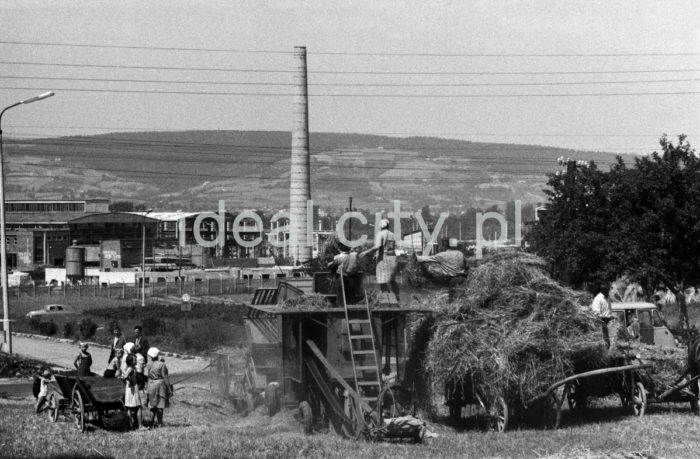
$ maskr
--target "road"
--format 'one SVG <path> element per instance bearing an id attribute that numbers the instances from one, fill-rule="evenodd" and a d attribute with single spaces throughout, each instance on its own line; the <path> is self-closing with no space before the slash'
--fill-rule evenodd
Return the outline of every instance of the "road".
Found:
<path id="1" fill-rule="evenodd" d="M 18 336 L 12 336 L 13 351 L 15 354 L 48 362 L 58 367 L 73 369 L 73 363 L 79 351 L 77 345 L 51 340 L 30 338 Z M 165 356 L 165 361 L 171 375 L 179 375 L 196 373 L 204 369 L 209 362 L 202 358 L 187 359 Z M 106 368 L 110 349 L 93 346 L 88 349 L 93 359 L 92 371 L 99 374 Z"/>

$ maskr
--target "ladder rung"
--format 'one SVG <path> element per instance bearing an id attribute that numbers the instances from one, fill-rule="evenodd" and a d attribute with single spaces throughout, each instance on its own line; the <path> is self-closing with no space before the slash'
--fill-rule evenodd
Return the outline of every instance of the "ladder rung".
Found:
<path id="1" fill-rule="evenodd" d="M 372 335 L 371 335 L 365 334 L 367 335 L 351 335 L 350 338 L 353 339 L 368 339 L 372 338 Z"/>
<path id="2" fill-rule="evenodd" d="M 366 402 L 375 402 L 377 401 L 376 397 L 361 397 L 362 400 Z"/>
<path id="3" fill-rule="evenodd" d="M 364 366 L 357 366 L 356 369 L 361 371 L 368 370 L 376 370 L 377 368 L 377 366 L 370 365 L 366 365 Z"/>
<path id="4" fill-rule="evenodd" d="M 358 355 L 370 355 L 375 353 L 375 351 L 373 350 L 352 350 L 353 354 Z"/>
<path id="5" fill-rule="evenodd" d="M 361 386 L 375 386 L 379 387 L 379 383 L 376 381 L 358 381 L 358 383 L 357 384 Z"/>
<path id="6" fill-rule="evenodd" d="M 365 319 L 352 319 L 347 322 L 350 324 L 370 324 L 370 321 Z"/>

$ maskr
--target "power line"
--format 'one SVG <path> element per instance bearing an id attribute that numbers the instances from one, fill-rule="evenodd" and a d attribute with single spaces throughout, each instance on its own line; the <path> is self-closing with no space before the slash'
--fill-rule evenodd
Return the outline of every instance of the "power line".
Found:
<path id="1" fill-rule="evenodd" d="M 311 94 L 307 95 L 314 98 L 327 97 L 350 98 L 455 98 L 513 98 L 562 97 L 613 97 L 636 96 L 660 96 L 700 94 L 700 91 L 669 91 L 664 92 L 596 93 L 541 94 L 355 94 L 351 93 L 319 94 Z M 200 91 L 169 91 L 147 90 L 104 89 L 69 88 L 52 87 L 52 90 L 71 92 L 121 93 L 144 94 L 185 95 L 243 96 L 266 97 L 295 97 L 296 93 L 228 92 Z M 26 87 L 0 87 L 0 89 L 11 90 L 42 90 L 46 88 Z"/>
<path id="2" fill-rule="evenodd" d="M 619 74 L 696 72 L 700 69 L 670 69 L 638 70 L 614 70 L 592 71 L 547 71 L 533 72 L 529 71 L 473 72 L 437 71 L 429 72 L 407 71 L 353 71 L 331 70 L 312 70 L 308 73 L 313 74 L 384 75 L 544 75 L 575 74 Z M 119 69 L 174 70 L 206 71 L 261 73 L 295 74 L 296 70 L 264 69 L 245 69 L 201 67 L 177 67 L 155 66 L 140 66 L 97 64 L 75 64 L 39 62 L 0 61 L 0 64 L 11 65 L 31 65 L 57 67 L 104 68 Z"/>
<path id="3" fill-rule="evenodd" d="M 632 80 L 604 81 L 568 82 L 526 83 L 522 82 L 514 83 L 309 83 L 308 87 L 481 87 L 524 86 L 560 86 L 583 85 L 618 84 L 654 84 L 661 83 L 694 82 L 700 81 L 697 77 L 687 79 Z M 18 76 L 0 75 L 0 78 L 9 79 L 32 80 L 65 81 L 133 83 L 186 84 L 209 85 L 237 85 L 260 86 L 277 86 L 284 87 L 297 86 L 293 83 L 249 82 L 240 81 L 236 82 L 208 81 L 137 79 L 92 78 L 58 77 L 28 76 Z"/>
<path id="4" fill-rule="evenodd" d="M 700 55 L 696 52 L 648 52 L 626 53 L 442 53 L 372 52 L 359 52 L 320 51 L 306 53 L 314 55 L 365 56 L 377 56 L 386 57 L 390 56 L 405 57 L 624 57 L 689 56 Z M 1 44 L 40 46 L 118 49 L 128 49 L 170 51 L 218 52 L 269 54 L 293 54 L 293 51 L 250 49 L 227 48 L 165 47 L 149 46 L 92 44 L 12 41 L 0 41 Z"/>

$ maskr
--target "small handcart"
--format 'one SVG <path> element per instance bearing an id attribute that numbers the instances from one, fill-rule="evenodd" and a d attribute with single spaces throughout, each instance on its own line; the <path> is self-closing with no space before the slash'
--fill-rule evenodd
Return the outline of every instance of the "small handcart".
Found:
<path id="1" fill-rule="evenodd" d="M 124 401 L 125 390 L 124 382 L 119 379 L 112 379 L 96 376 L 79 377 L 73 372 L 54 375 L 54 380 L 49 384 L 48 405 L 46 409 L 50 420 L 54 422 L 58 421 L 60 413 L 73 417 L 77 428 L 82 432 L 86 431 L 86 423 L 93 423 L 110 428 L 122 423 L 126 420 Z"/>

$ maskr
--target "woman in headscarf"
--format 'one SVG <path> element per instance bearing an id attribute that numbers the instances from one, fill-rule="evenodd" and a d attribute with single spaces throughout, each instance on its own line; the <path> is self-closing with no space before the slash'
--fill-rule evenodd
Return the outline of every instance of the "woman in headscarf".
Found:
<path id="1" fill-rule="evenodd" d="M 380 232 L 377 234 L 374 247 L 361 253 L 361 257 L 376 253 L 376 258 L 377 262 L 376 269 L 376 281 L 382 292 L 393 292 L 398 303 L 399 299 L 399 287 L 396 281 L 397 264 L 395 248 L 396 244 L 394 234 L 389 230 L 390 220 L 382 219 L 380 225 Z"/>
<path id="2" fill-rule="evenodd" d="M 163 411 L 168 405 L 169 399 L 171 395 L 171 387 L 168 375 L 168 370 L 163 361 L 159 357 L 160 352 L 156 347 L 151 347 L 148 351 L 149 361 L 146 366 L 146 374 L 148 378 L 148 404 L 152 414 L 151 421 L 151 427 L 163 426 Z"/>

